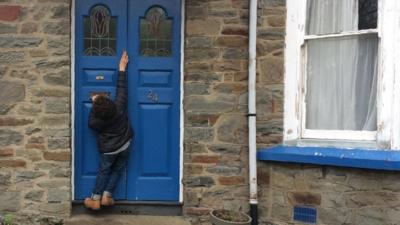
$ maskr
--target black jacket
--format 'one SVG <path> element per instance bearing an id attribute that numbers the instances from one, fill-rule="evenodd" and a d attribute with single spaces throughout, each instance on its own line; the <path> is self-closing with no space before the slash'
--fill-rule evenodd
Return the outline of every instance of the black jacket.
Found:
<path id="1" fill-rule="evenodd" d="M 134 134 L 129 121 L 127 111 L 127 96 L 126 77 L 125 72 L 119 71 L 118 76 L 117 84 L 116 97 L 115 102 L 116 110 L 114 114 L 111 118 L 107 120 L 103 120 L 95 117 L 92 109 L 89 116 L 89 127 L 97 132 L 97 142 L 100 153 L 107 153 L 112 152 L 117 150 L 129 140 L 133 138 Z"/>

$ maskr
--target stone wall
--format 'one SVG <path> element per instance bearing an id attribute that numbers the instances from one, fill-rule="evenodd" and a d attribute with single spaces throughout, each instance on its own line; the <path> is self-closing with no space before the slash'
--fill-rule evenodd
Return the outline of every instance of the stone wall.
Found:
<path id="1" fill-rule="evenodd" d="M 22 224 L 44 224 L 49 221 L 56 222 L 58 219 L 69 215 L 70 207 L 70 43 L 70 0 L 0 0 L 0 193 L 0 214 L 10 213 L 14 216 L 16 221 L 23 221 Z"/>
<path id="2" fill-rule="evenodd" d="M 262 185 L 260 196 L 260 224 L 295 224 L 292 220 L 292 208 L 296 205 L 308 205 L 317 208 L 318 224 L 331 225 L 393 225 L 400 224 L 400 174 L 397 172 L 390 172 L 345 168 L 292 164 L 284 164 L 276 163 L 270 164 L 262 163 L 267 169 L 266 174 L 270 182 Z"/>
<path id="3" fill-rule="evenodd" d="M 215 208 L 227 208 L 248 211 L 248 177 L 247 102 L 248 26 L 248 0 L 186 0 L 185 76 L 184 95 L 185 127 L 184 172 L 184 212 L 186 216 L 192 217 L 193 224 L 208 224 L 208 212 Z"/>

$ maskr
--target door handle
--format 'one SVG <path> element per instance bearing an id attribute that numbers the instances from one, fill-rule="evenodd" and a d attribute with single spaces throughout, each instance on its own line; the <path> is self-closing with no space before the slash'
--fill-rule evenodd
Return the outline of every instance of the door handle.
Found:
<path id="1" fill-rule="evenodd" d="M 98 80 L 104 80 L 104 75 L 99 74 L 101 75 L 97 75 L 95 79 Z"/>

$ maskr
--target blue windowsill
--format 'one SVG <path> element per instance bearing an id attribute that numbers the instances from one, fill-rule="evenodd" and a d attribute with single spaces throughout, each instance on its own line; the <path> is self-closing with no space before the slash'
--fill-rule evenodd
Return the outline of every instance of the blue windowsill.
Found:
<path id="1" fill-rule="evenodd" d="M 257 154 L 258 160 L 283 162 L 302 163 L 348 167 L 383 170 L 400 171 L 400 151 L 380 150 L 352 149 L 327 148 L 321 147 L 300 147 L 279 145 L 269 148 L 259 150 Z"/>

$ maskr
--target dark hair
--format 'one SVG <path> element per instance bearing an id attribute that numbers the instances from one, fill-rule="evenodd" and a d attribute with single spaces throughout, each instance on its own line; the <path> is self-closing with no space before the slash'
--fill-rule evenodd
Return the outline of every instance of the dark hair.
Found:
<path id="1" fill-rule="evenodd" d="M 100 95 L 96 97 L 94 102 L 93 103 L 93 112 L 95 116 L 96 117 L 105 120 L 113 117 L 116 111 L 116 108 L 114 102 L 106 96 L 104 95 Z"/>

